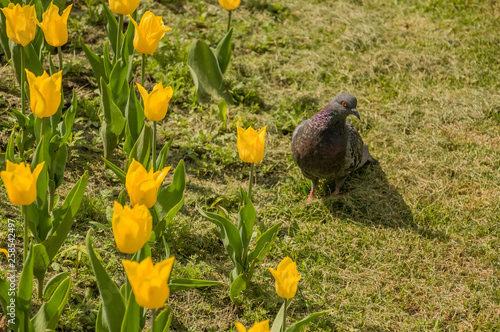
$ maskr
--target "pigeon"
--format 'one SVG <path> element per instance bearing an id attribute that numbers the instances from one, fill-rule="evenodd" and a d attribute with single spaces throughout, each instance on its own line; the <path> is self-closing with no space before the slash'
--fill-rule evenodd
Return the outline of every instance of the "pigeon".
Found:
<path id="1" fill-rule="evenodd" d="M 353 115 L 360 119 L 358 111 L 356 97 L 347 93 L 341 93 L 331 100 L 328 105 L 311 118 L 300 123 L 293 132 L 291 148 L 293 157 L 305 177 L 311 180 L 311 191 L 308 198 L 309 201 L 312 197 L 320 179 L 334 180 L 335 184 L 335 195 L 339 194 L 341 188 L 349 174 L 362 166 L 368 161 L 377 162 L 369 153 L 368 146 L 364 145 L 363 140 L 352 123 L 346 121 L 347 116 Z"/>

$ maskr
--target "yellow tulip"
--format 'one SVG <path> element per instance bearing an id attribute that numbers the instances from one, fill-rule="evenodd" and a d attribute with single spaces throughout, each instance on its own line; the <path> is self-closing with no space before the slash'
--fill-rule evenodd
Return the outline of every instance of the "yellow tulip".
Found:
<path id="1" fill-rule="evenodd" d="M 7 160 L 7 164 L 6 171 L 0 172 L 1 178 L 6 188 L 9 199 L 13 205 L 29 205 L 35 201 L 37 196 L 37 183 L 38 177 L 43 168 L 45 161 L 37 165 L 33 172 L 31 172 L 30 165 L 22 162 L 18 165 Z"/>
<path id="2" fill-rule="evenodd" d="M 130 20 L 134 24 L 135 28 L 135 34 L 133 42 L 134 47 L 137 52 L 144 54 L 153 54 L 156 50 L 158 46 L 159 42 L 164 36 L 166 32 L 171 30 L 171 28 L 164 26 L 161 16 L 155 16 L 151 11 L 146 11 L 143 15 L 139 24 L 129 15 Z"/>
<path id="3" fill-rule="evenodd" d="M 237 131 L 238 135 L 237 144 L 238 149 L 240 158 L 245 162 L 250 163 L 258 163 L 263 159 L 264 153 L 265 138 L 266 130 L 267 126 L 262 128 L 257 132 L 254 128 L 250 127 L 246 130 L 238 126 Z"/>
<path id="4" fill-rule="evenodd" d="M 9 3 L 9 6 L 5 8 L 1 8 L 6 18 L 6 30 L 8 38 L 17 44 L 24 46 L 28 45 L 35 37 L 37 21 L 35 9 L 34 5 L 31 6 L 27 5 L 22 7 L 18 4 Z"/>
<path id="5" fill-rule="evenodd" d="M 168 104 L 173 94 L 173 90 L 170 86 L 165 88 L 164 89 L 162 83 L 156 84 L 152 91 L 148 94 L 147 90 L 143 86 L 138 83 L 136 83 L 140 93 L 144 102 L 144 111 L 147 118 L 152 121 L 160 121 L 164 119 L 168 110 Z"/>
<path id="6" fill-rule="evenodd" d="M 67 7 L 63 12 L 62 15 L 59 15 L 59 7 L 51 3 L 49 9 L 43 14 L 42 18 L 42 22 L 38 24 L 44 33 L 45 39 L 50 46 L 58 47 L 64 45 L 68 40 L 68 35 L 67 22 L 70 12 L 72 8 L 72 4 Z"/>
<path id="7" fill-rule="evenodd" d="M 36 77 L 33 73 L 26 69 L 28 84 L 29 82 L 30 94 L 30 103 L 32 112 L 38 117 L 41 118 L 50 117 L 56 113 L 61 103 L 61 94 L 62 72 L 61 70 L 50 77 L 45 71 L 41 76 Z"/>
<path id="8" fill-rule="evenodd" d="M 153 263 L 150 257 L 146 258 L 139 263 L 134 261 L 124 260 L 123 261 L 124 268 L 133 290 L 137 302 L 139 306 L 151 309 L 157 309 L 163 307 L 170 294 L 168 283 L 169 276 L 174 262 L 174 258 L 173 256 L 155 265 Z"/>
<path id="9" fill-rule="evenodd" d="M 0 253 L 4 253 L 7 258 L 9 258 L 9 253 L 6 249 L 0 248 Z"/>
<path id="10" fill-rule="evenodd" d="M 128 15 L 132 14 L 137 8 L 139 4 L 140 0 L 109 0 L 109 3 L 110 9 L 114 14 Z"/>
<path id="11" fill-rule="evenodd" d="M 219 4 L 225 9 L 229 11 L 232 10 L 236 9 L 240 4 L 240 0 L 219 0 Z"/>
<path id="12" fill-rule="evenodd" d="M 237 322 L 236 321 L 235 325 L 238 331 L 239 332 L 270 332 L 269 324 L 269 320 L 265 320 L 265 321 L 258 322 L 256 321 L 252 327 L 248 329 L 248 331 L 246 329 L 241 323 Z"/>
<path id="13" fill-rule="evenodd" d="M 152 208 L 156 202 L 158 190 L 171 167 L 165 167 L 163 170 L 155 172 L 151 169 L 148 173 L 142 164 L 133 159 L 126 176 L 126 188 L 130 198 L 131 204 L 133 206 L 140 204 L 145 204 L 148 208 Z"/>
<path id="14" fill-rule="evenodd" d="M 124 253 L 132 254 L 140 250 L 150 237 L 152 229 L 152 217 L 148 209 L 145 205 L 136 205 L 135 207 L 131 208 L 127 206 L 123 206 L 119 203 L 115 201 L 112 222 L 112 227 L 115 240 L 119 250 Z"/>
<path id="15" fill-rule="evenodd" d="M 278 295 L 282 298 L 290 299 L 294 297 L 296 293 L 299 280 L 301 279 L 301 275 L 299 275 L 296 267 L 296 263 L 288 257 L 287 257 L 279 263 L 277 270 L 270 268 L 269 269 L 275 279 L 276 285 L 276 291 Z"/>

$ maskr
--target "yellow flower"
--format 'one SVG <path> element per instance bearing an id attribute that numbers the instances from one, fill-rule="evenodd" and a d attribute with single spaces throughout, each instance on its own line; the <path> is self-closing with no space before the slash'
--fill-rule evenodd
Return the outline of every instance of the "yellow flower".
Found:
<path id="1" fill-rule="evenodd" d="M 7 161 L 6 171 L 0 172 L 1 178 L 7 190 L 8 197 L 12 204 L 17 205 L 29 205 L 35 201 L 37 196 L 37 188 L 36 186 L 38 177 L 43 168 L 45 162 L 38 164 L 32 174 L 29 164 L 22 163 L 17 164 Z"/>
<path id="2" fill-rule="evenodd" d="M 0 248 L 0 253 L 4 253 L 5 254 L 7 258 L 9 258 L 9 254 L 7 250 L 6 249 Z"/>
<path id="3" fill-rule="evenodd" d="M 164 179 L 171 167 L 165 167 L 163 170 L 155 172 L 151 169 L 148 173 L 142 164 L 133 159 L 132 163 L 129 168 L 126 177 L 126 188 L 130 197 L 131 205 L 134 206 L 139 204 L 143 204 L 150 208 L 152 208 L 156 202 L 158 191 Z"/>
<path id="4" fill-rule="evenodd" d="M 139 4 L 140 0 L 109 0 L 109 3 L 110 9 L 114 14 L 128 15 L 132 14 L 137 8 Z"/>
<path id="5" fill-rule="evenodd" d="M 250 163 L 258 163 L 263 159 L 264 153 L 265 138 L 266 130 L 267 126 L 262 128 L 257 132 L 254 128 L 250 127 L 246 130 L 238 126 L 237 131 L 238 135 L 237 144 L 238 149 L 240 158 L 245 162 Z"/>
<path id="6" fill-rule="evenodd" d="M 240 4 L 240 0 L 219 0 L 219 4 L 225 9 L 229 11 L 232 10 L 236 9 Z"/>
<path id="7" fill-rule="evenodd" d="M 164 36 L 166 32 L 171 30 L 171 28 L 164 26 L 161 16 L 155 16 L 151 11 L 146 11 L 143 15 L 139 24 L 129 15 L 130 20 L 134 24 L 135 28 L 135 34 L 133 42 L 134 47 L 137 52 L 144 54 L 153 54 L 156 50 L 158 46 L 159 42 Z"/>
<path id="8" fill-rule="evenodd" d="M 150 237 L 152 229 L 152 217 L 148 209 L 145 205 L 136 205 L 135 207 L 131 208 L 127 206 L 123 206 L 119 203 L 115 201 L 112 222 L 112 227 L 115 240 L 119 250 L 123 253 L 132 254 L 140 250 Z"/>
<path id="9" fill-rule="evenodd" d="M 170 290 L 168 284 L 168 280 L 174 261 L 174 257 L 173 256 L 155 265 L 154 266 L 150 256 L 138 263 L 134 261 L 124 260 L 123 261 L 124 268 L 133 290 L 137 302 L 139 306 L 151 309 L 157 309 L 163 307 L 170 294 Z"/>
<path id="10" fill-rule="evenodd" d="M 61 70 L 50 77 L 45 71 L 41 76 L 36 77 L 33 73 L 26 69 L 28 84 L 29 82 L 30 94 L 30 103 L 32 112 L 38 117 L 41 118 L 50 117 L 56 113 L 61 103 L 61 94 L 62 72 Z"/>
<path id="11" fill-rule="evenodd" d="M 147 90 L 142 86 L 138 83 L 136 83 L 140 93 L 144 102 L 144 111 L 147 118 L 152 121 L 160 121 L 164 119 L 168 110 L 168 104 L 173 94 L 172 88 L 170 87 L 163 88 L 162 83 L 156 84 L 152 91 L 148 94 Z"/>
<path id="12" fill-rule="evenodd" d="M 50 46 L 58 47 L 64 45 L 68 41 L 68 37 L 67 22 L 70 12 L 72 8 L 72 4 L 67 7 L 63 12 L 62 15 L 59 15 L 59 7 L 51 3 L 49 9 L 43 14 L 42 18 L 42 22 L 38 24 L 44 33 L 45 39 Z"/>
<path id="13" fill-rule="evenodd" d="M 252 327 L 248 329 L 248 332 L 270 332 L 269 324 L 269 320 L 265 320 L 265 321 L 258 322 L 256 321 Z M 239 332 L 247 332 L 246 328 L 240 323 L 236 321 L 235 325 L 238 331 Z"/>
<path id="14" fill-rule="evenodd" d="M 35 36 L 37 20 L 36 16 L 35 7 L 34 5 L 31 6 L 27 5 L 23 7 L 19 4 L 14 5 L 12 2 L 7 8 L 1 8 L 6 18 L 6 30 L 8 38 L 17 44 L 24 46 L 28 45 L 33 40 Z"/>
<path id="15" fill-rule="evenodd" d="M 277 270 L 270 268 L 269 269 L 275 279 L 276 285 L 276 291 L 278 295 L 282 298 L 290 299 L 294 297 L 296 293 L 299 280 L 301 279 L 301 275 L 299 275 L 296 267 L 296 263 L 288 257 L 287 257 L 279 263 Z"/>

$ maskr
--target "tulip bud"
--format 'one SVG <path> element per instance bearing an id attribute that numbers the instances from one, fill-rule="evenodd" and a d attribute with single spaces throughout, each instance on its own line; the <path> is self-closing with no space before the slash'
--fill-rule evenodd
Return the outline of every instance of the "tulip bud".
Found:
<path id="1" fill-rule="evenodd" d="M 240 4 L 240 0 L 219 0 L 219 4 L 225 9 L 229 11 L 232 10 L 236 9 Z"/>
<path id="2" fill-rule="evenodd" d="M 131 14 L 136 10 L 138 6 L 140 1 L 138 0 L 109 0 L 109 6 L 111 11 L 116 14 L 126 15 L 130 15 Z"/>
<path id="3" fill-rule="evenodd" d="M 129 195 L 132 207 L 138 204 L 143 204 L 150 208 L 151 208 L 156 204 L 158 190 L 171 167 L 165 167 L 163 170 L 155 172 L 151 169 L 148 173 L 142 164 L 133 159 L 126 176 L 126 188 Z"/>
<path id="4" fill-rule="evenodd" d="M 0 172 L 1 178 L 6 188 L 9 199 L 13 205 L 29 205 L 35 201 L 37 197 L 37 183 L 38 177 L 43 168 L 45 161 L 37 165 L 33 172 L 31 172 L 29 164 L 22 163 L 18 164 L 13 163 L 7 160 L 7 164 L 6 171 Z"/>
<path id="5" fill-rule="evenodd" d="M 160 121 L 164 119 L 168 110 L 168 104 L 173 94 L 172 88 L 170 87 L 163 88 L 162 83 L 156 84 L 152 91 L 148 94 L 147 90 L 141 85 L 137 82 L 137 86 L 144 102 L 144 111 L 147 118 L 152 121 Z"/>
<path id="6" fill-rule="evenodd" d="M 35 5 L 30 6 L 28 5 L 21 7 L 20 3 L 15 5 L 11 2 L 6 8 L 1 8 L 6 18 L 6 31 L 8 38 L 17 44 L 24 46 L 28 45 L 35 37 L 37 21 L 35 9 Z"/>
<path id="7" fill-rule="evenodd" d="M 36 77 L 33 73 L 26 69 L 27 78 L 30 90 L 30 104 L 32 112 L 38 117 L 41 118 L 49 117 L 55 114 L 59 108 L 61 101 L 61 94 L 62 72 L 61 70 L 50 77 L 45 71 L 41 76 Z"/>
<path id="8" fill-rule="evenodd" d="M 150 309 L 157 309 L 163 307 L 170 294 L 168 283 L 169 276 L 174 262 L 174 258 L 173 256 L 155 265 L 153 263 L 150 257 L 147 257 L 139 263 L 134 261 L 127 260 L 123 260 L 123 264 L 134 293 L 136 301 L 140 306 Z"/>
<path id="9" fill-rule="evenodd" d="M 172 29 L 169 27 L 165 27 L 162 20 L 162 16 L 155 16 L 151 11 L 146 11 L 143 15 L 139 24 L 129 15 L 130 20 L 134 24 L 135 28 L 135 34 L 133 42 L 134 47 L 136 51 L 142 54 L 153 54 L 156 50 L 158 46 L 159 42 L 164 36 L 166 32 Z"/>
<path id="10" fill-rule="evenodd" d="M 277 270 L 270 268 L 269 269 L 275 279 L 276 285 L 276 292 L 281 298 L 290 299 L 294 297 L 296 293 L 298 285 L 299 280 L 301 279 L 301 275 L 299 275 L 296 267 L 296 263 L 288 257 L 287 257 L 279 263 Z"/>
<path id="11" fill-rule="evenodd" d="M 250 127 L 246 130 L 238 126 L 237 129 L 238 136 L 237 141 L 237 145 L 239 153 L 240 158 L 245 162 L 250 163 L 258 163 L 263 159 L 264 153 L 265 138 L 266 130 L 267 126 L 262 128 L 257 132 L 254 128 Z"/>
<path id="12" fill-rule="evenodd" d="M 59 15 L 59 7 L 58 7 L 52 3 L 49 8 L 43 15 L 42 18 L 42 22 L 38 24 L 44 33 L 45 39 L 50 46 L 58 47 L 64 45 L 68 40 L 68 35 L 67 22 L 72 6 L 72 4 L 67 7 L 63 12 L 62 15 Z"/>
<path id="13" fill-rule="evenodd" d="M 152 229 L 152 217 L 148 209 L 145 205 L 136 205 L 135 207 L 131 208 L 127 206 L 123 206 L 119 203 L 115 201 L 112 222 L 112 227 L 115 240 L 119 250 L 124 253 L 132 254 L 140 250 L 148 240 L 150 238 Z"/>
<path id="14" fill-rule="evenodd" d="M 238 331 L 239 332 L 270 332 L 269 324 L 269 320 L 265 320 L 265 321 L 258 322 L 256 321 L 252 327 L 248 329 L 248 331 L 246 329 L 241 323 L 237 322 L 236 321 L 235 325 Z"/>

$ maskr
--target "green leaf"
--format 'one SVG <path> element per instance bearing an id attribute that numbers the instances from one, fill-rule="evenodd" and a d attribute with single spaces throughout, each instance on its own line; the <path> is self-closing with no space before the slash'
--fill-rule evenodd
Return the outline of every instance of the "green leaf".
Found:
<path id="1" fill-rule="evenodd" d="M 221 239 L 230 257 L 234 264 L 242 264 L 241 259 L 243 250 L 240 236 L 237 227 L 225 218 L 219 215 L 214 213 L 206 212 L 198 208 L 198 211 L 211 222 L 218 226 L 221 231 Z"/>
<path id="2" fill-rule="evenodd" d="M 175 170 L 172 182 L 170 185 L 165 188 L 161 188 L 155 206 L 158 211 L 158 216 L 159 222 L 154 229 L 155 234 L 161 234 L 165 228 L 173 219 L 176 214 L 182 207 L 184 203 L 184 194 L 186 178 L 184 161 L 180 160 Z"/>
<path id="3" fill-rule="evenodd" d="M 265 256 L 270 249 L 279 231 L 281 224 L 277 224 L 270 228 L 257 239 L 255 247 L 253 251 L 249 254 L 248 259 L 249 264 L 255 264 L 261 261 Z"/>
<path id="4" fill-rule="evenodd" d="M 52 296 L 54 292 L 63 280 L 70 276 L 71 272 L 64 272 L 54 276 L 54 277 L 47 282 L 44 288 L 44 299 L 48 299 Z"/>
<path id="5" fill-rule="evenodd" d="M 218 44 L 216 48 L 215 54 L 222 74 L 225 74 L 229 65 L 231 57 L 231 44 L 232 38 L 233 28 L 231 28 L 222 39 Z"/>
<path id="6" fill-rule="evenodd" d="M 109 50 L 110 44 L 109 40 L 106 40 L 104 44 L 103 55 L 103 62 L 106 78 L 109 78 L 112 70 L 112 66 L 110 54 L 110 48 Z"/>
<path id="7" fill-rule="evenodd" d="M 222 73 L 217 60 L 212 50 L 201 40 L 194 40 L 191 46 L 188 60 L 188 64 L 197 92 L 197 97 L 199 102 L 205 102 L 209 100 L 208 96 L 223 98 L 228 102 L 231 102 L 231 97 L 226 91 L 225 85 L 223 79 Z"/>
<path id="8" fill-rule="evenodd" d="M 117 41 L 118 23 L 114 15 L 111 11 L 107 5 L 103 6 L 106 16 L 107 20 L 106 29 L 108 37 L 111 43 L 112 48 L 115 54 L 117 53 L 116 49 L 117 45 Z"/>
<path id="9" fill-rule="evenodd" d="M 328 309 L 327 311 L 323 311 L 310 314 L 310 315 L 298 322 L 297 322 L 291 326 L 287 329 L 286 328 L 286 332 L 297 332 L 301 331 L 301 329 L 311 322 L 326 314 L 330 312 Z"/>
<path id="10" fill-rule="evenodd" d="M 118 144 L 119 138 L 123 131 L 126 123 L 126 121 L 122 113 L 113 101 L 110 87 L 105 83 L 103 78 L 101 76 L 101 105 L 104 115 L 101 128 L 101 137 L 103 141 L 104 149 L 104 157 L 108 159 Z"/>
<path id="11" fill-rule="evenodd" d="M 63 121 L 58 124 L 58 131 L 61 138 L 61 144 L 65 144 L 69 139 L 71 135 L 72 131 L 72 126 L 73 126 L 77 110 L 77 103 L 78 101 L 75 90 L 73 90 L 73 95 L 71 105 L 66 111 L 63 116 Z"/>
<path id="12" fill-rule="evenodd" d="M 130 291 L 130 294 L 123 322 L 121 329 L 121 332 L 137 332 L 142 330 L 140 327 L 140 308 L 135 299 L 134 293 Z"/>
<path id="13" fill-rule="evenodd" d="M 6 160 L 15 163 L 16 161 L 14 149 L 15 141 L 15 134 L 16 134 L 15 130 L 12 130 L 7 146 L 6 153 Z"/>
<path id="14" fill-rule="evenodd" d="M 12 113 L 16 118 L 20 127 L 23 128 L 24 128 L 29 121 L 28 117 L 18 110 L 16 109 L 12 109 L 10 110 Z"/>
<path id="15" fill-rule="evenodd" d="M 105 158 L 103 157 L 101 157 L 101 158 L 110 169 L 114 172 L 124 185 L 125 185 L 126 179 L 126 173 L 121 169 L 117 166 Z"/>
<path id="16" fill-rule="evenodd" d="M 174 293 L 183 290 L 195 288 L 209 287 L 216 286 L 222 284 L 222 282 L 216 281 L 210 281 L 191 279 L 181 278 L 179 279 L 175 279 L 170 281 L 169 286 L 171 293 Z"/>
<path id="17" fill-rule="evenodd" d="M 285 312 L 285 307 L 287 304 L 287 302 L 285 300 L 273 323 L 271 330 L 271 332 L 281 332 L 283 329 L 283 323 Z"/>
<path id="18" fill-rule="evenodd" d="M 0 43 L 1 49 L 8 59 L 11 59 L 11 53 L 9 44 L 9 40 L 6 33 L 6 19 L 3 13 L 4 12 L 0 12 Z M 5 3 L 4 5 L 0 7 L 6 7 L 9 5 L 5 6 Z M 7 3 L 10 2 L 9 0 Z"/>
<path id="19" fill-rule="evenodd" d="M 164 145 L 159 154 L 156 161 L 156 164 L 159 170 L 163 169 L 165 166 L 166 161 L 170 147 L 173 141 L 174 137 L 171 137 L 169 141 Z"/>
<path id="20" fill-rule="evenodd" d="M 147 124 L 143 126 L 142 131 L 130 152 L 128 161 L 126 167 L 127 171 L 133 160 L 134 159 L 143 165 L 145 169 L 149 169 L 149 167 L 151 156 L 152 141 L 153 131 L 151 127 Z"/>
<path id="21" fill-rule="evenodd" d="M 102 325 L 105 326 L 107 331 L 112 332 L 116 332 L 121 331 L 121 327 L 125 312 L 125 306 L 124 301 L 117 286 L 110 277 L 95 254 L 92 246 L 91 237 L 91 228 L 87 234 L 86 240 L 85 240 L 89 257 L 101 296 L 102 303 Z"/>
<path id="22" fill-rule="evenodd" d="M 226 130 L 227 126 L 227 104 L 225 100 L 223 99 L 219 102 L 218 106 L 219 112 L 218 114 L 223 126 L 224 130 Z"/>
<path id="23" fill-rule="evenodd" d="M 128 67 L 126 63 L 120 59 L 119 59 L 114 66 L 111 72 L 109 80 L 109 85 L 113 100 L 120 110 L 124 110 L 126 108 L 129 97 L 129 84 L 127 80 L 127 75 Z"/>
<path id="24" fill-rule="evenodd" d="M 132 148 L 136 142 L 139 136 L 143 129 L 145 121 L 145 115 L 141 104 L 138 100 L 136 95 L 135 84 L 131 83 L 129 90 L 128 101 L 125 108 L 125 117 L 127 121 L 126 133 L 126 137 L 123 149 L 129 155 Z"/>
<path id="25" fill-rule="evenodd" d="M 251 237 L 253 233 L 253 229 L 256 217 L 256 212 L 254 207 L 249 197 L 248 198 L 243 189 L 241 189 L 241 193 L 243 197 L 244 202 L 244 206 L 240 210 L 238 214 L 238 227 L 242 241 L 243 248 L 247 250 Z"/>
<path id="26" fill-rule="evenodd" d="M 52 296 L 47 303 L 43 304 L 37 313 L 32 319 L 33 324 L 36 332 L 43 332 L 47 330 L 54 330 L 65 307 L 68 299 L 72 283 L 71 277 L 68 277 L 62 281 L 54 292 Z"/>
<path id="27" fill-rule="evenodd" d="M 86 57 L 89 61 L 94 73 L 94 76 L 100 89 L 101 87 L 101 81 L 102 79 L 107 85 L 108 81 L 108 77 L 105 70 L 104 64 L 104 60 L 99 56 L 93 52 L 90 48 L 86 46 L 82 39 L 80 37 L 80 44 L 84 52 Z"/>
<path id="28" fill-rule="evenodd" d="M 18 332 L 22 331 L 29 332 L 31 323 L 29 319 L 30 308 L 32 295 L 33 291 L 33 269 L 34 257 L 32 253 L 32 247 L 31 247 L 22 271 L 18 286 L 18 289 L 16 305 L 16 318 L 19 323 L 20 321 Z"/>
<path id="29" fill-rule="evenodd" d="M 24 47 L 25 61 L 25 69 L 27 69 L 31 72 L 38 76 L 42 75 L 44 70 L 42 64 L 39 59 L 38 55 L 34 48 L 33 43 L 31 43 Z M 18 82 L 20 82 L 21 64 L 21 50 L 24 46 L 14 43 L 10 43 L 11 48 L 10 49 L 12 56 L 12 61 L 14 68 L 16 76 Z"/>
<path id="30" fill-rule="evenodd" d="M 54 179 L 55 188 L 57 188 L 63 183 L 65 170 L 67 161 L 68 161 L 68 149 L 66 144 L 62 144 L 59 149 L 57 149 L 56 153 L 52 161 L 52 168 L 54 172 L 54 176 L 53 181 Z"/>
<path id="31" fill-rule="evenodd" d="M 148 329 L 149 332 L 168 332 L 172 321 L 172 317 L 173 317 L 170 307 L 168 307 L 164 310 L 156 317 L 155 322 L 155 327 L 154 331 L 151 331 L 151 329 Z"/>
<path id="32" fill-rule="evenodd" d="M 230 287 L 230 298 L 232 302 L 238 305 L 242 302 L 238 297 L 247 287 L 247 276 L 243 273 L 233 280 Z"/>

